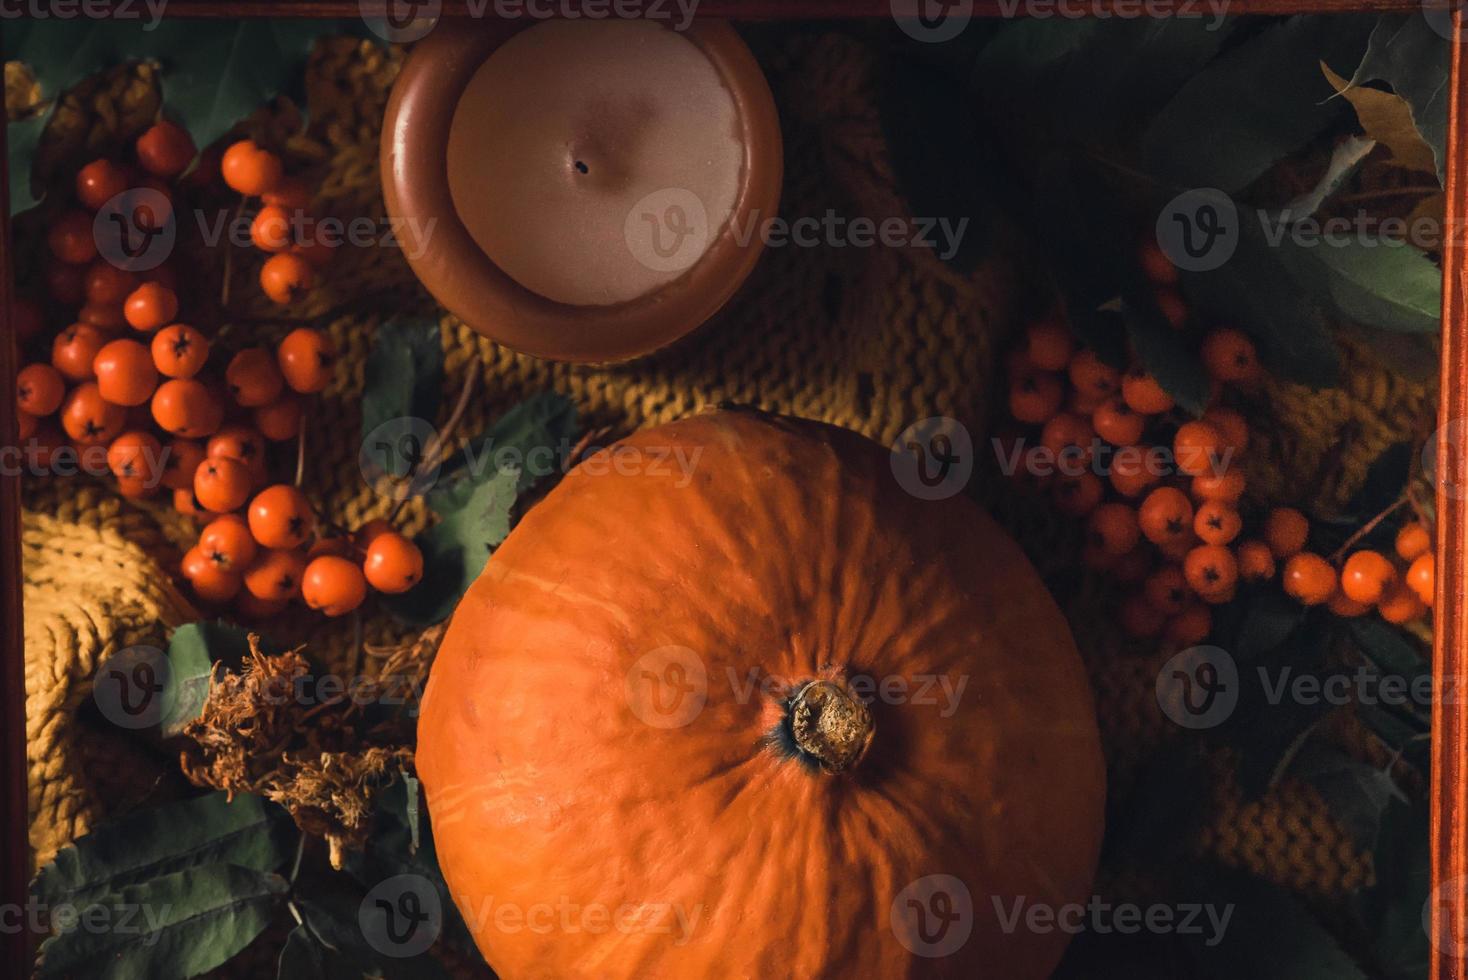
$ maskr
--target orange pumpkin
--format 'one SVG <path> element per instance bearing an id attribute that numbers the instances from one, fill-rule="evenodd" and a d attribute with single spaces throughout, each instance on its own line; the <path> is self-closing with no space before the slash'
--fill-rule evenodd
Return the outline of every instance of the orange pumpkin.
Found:
<path id="1" fill-rule="evenodd" d="M 1022 913 L 1088 899 L 1103 826 L 1104 769 L 1088 681 L 1061 613 L 1020 550 L 992 519 L 964 497 L 923 502 L 900 489 L 886 449 L 844 429 L 750 412 L 721 412 L 643 431 L 582 463 L 523 518 L 460 603 L 432 671 L 421 713 L 417 759 L 447 885 L 487 961 L 503 978 L 647 979 L 1048 976 L 1068 941 L 1061 928 L 1030 930 Z"/>

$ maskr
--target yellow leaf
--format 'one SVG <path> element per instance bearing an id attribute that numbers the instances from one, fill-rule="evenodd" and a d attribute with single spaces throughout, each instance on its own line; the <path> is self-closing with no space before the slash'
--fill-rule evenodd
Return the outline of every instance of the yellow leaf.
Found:
<path id="1" fill-rule="evenodd" d="M 1337 92 L 1351 102 L 1366 136 L 1389 148 L 1394 163 L 1406 169 L 1436 174 L 1436 167 L 1432 150 L 1414 125 L 1408 103 L 1398 95 L 1380 90 L 1352 85 L 1321 62 L 1323 74 Z"/>

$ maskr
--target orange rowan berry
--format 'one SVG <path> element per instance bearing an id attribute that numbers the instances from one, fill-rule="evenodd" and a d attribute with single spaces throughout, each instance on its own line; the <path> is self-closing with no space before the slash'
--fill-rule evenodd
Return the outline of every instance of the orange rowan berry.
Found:
<path id="1" fill-rule="evenodd" d="M 204 520 L 211 516 L 194 497 L 192 486 L 185 488 L 174 488 L 173 493 L 173 502 L 175 510 L 181 515 L 199 520 Z"/>
<path id="2" fill-rule="evenodd" d="M 226 457 L 206 458 L 196 471 L 194 481 L 194 494 L 199 503 L 213 513 L 224 513 L 233 511 L 243 506 L 249 498 L 252 482 L 249 470 L 242 462 Z"/>
<path id="3" fill-rule="evenodd" d="M 1435 556 L 1431 551 L 1420 554 L 1414 558 L 1405 575 L 1405 582 L 1425 605 L 1432 606 L 1435 599 Z"/>
<path id="4" fill-rule="evenodd" d="M 1155 284 L 1162 285 L 1170 285 L 1179 281 L 1179 272 L 1177 268 L 1163 251 L 1154 238 L 1149 237 L 1144 239 L 1139 248 L 1138 260 L 1145 277 Z"/>
<path id="5" fill-rule="evenodd" d="M 1056 480 L 1052 493 L 1056 508 L 1060 513 L 1073 517 L 1082 517 L 1087 515 L 1098 506 L 1104 495 L 1104 486 L 1096 475 L 1087 470 L 1074 475 L 1062 475 Z"/>
<path id="6" fill-rule="evenodd" d="M 1198 538 L 1208 545 L 1226 545 L 1232 542 L 1242 530 L 1242 520 L 1237 510 L 1231 506 L 1220 501 L 1206 500 L 1199 504 L 1196 510 L 1194 522 L 1194 531 Z"/>
<path id="7" fill-rule="evenodd" d="M 1183 570 L 1187 581 L 1197 594 L 1206 601 L 1211 601 L 1232 591 L 1238 579 L 1237 561 L 1232 551 L 1222 545 L 1202 544 L 1189 551 L 1183 560 Z"/>
<path id="8" fill-rule="evenodd" d="M 163 458 L 163 449 L 158 439 L 150 433 L 142 431 L 130 431 L 123 433 L 113 440 L 108 448 L 107 458 L 109 470 L 120 480 L 129 479 L 152 479 Z"/>
<path id="9" fill-rule="evenodd" d="M 227 186 L 241 194 L 249 196 L 259 196 L 272 190 L 282 178 L 283 168 L 280 159 L 273 153 L 258 146 L 253 140 L 239 140 L 226 149 L 220 161 L 220 173 Z"/>
<path id="10" fill-rule="evenodd" d="M 1199 500 L 1213 501 L 1235 507 L 1242 497 L 1246 488 L 1246 478 L 1241 469 L 1233 468 L 1218 472 L 1206 472 L 1193 477 L 1191 484 L 1192 495 Z"/>
<path id="11" fill-rule="evenodd" d="M 75 191 L 77 199 L 85 206 L 93 211 L 98 210 L 113 197 L 129 189 L 129 181 L 127 175 L 117 164 L 105 159 L 97 159 L 83 166 L 77 173 L 75 180 Z"/>
<path id="12" fill-rule="evenodd" d="M 258 407 L 272 403 L 279 397 L 285 384 L 275 359 L 264 348 L 254 347 L 240 351 L 230 360 L 225 373 L 226 384 L 234 400 L 243 407 Z"/>
<path id="13" fill-rule="evenodd" d="M 1372 604 L 1360 602 L 1351 598 L 1338 587 L 1326 604 L 1327 609 L 1334 615 L 1344 618 L 1354 618 L 1364 615 L 1372 610 Z"/>
<path id="14" fill-rule="evenodd" d="M 1395 550 L 1402 559 L 1410 562 L 1432 549 L 1432 537 L 1425 525 L 1420 522 L 1412 521 L 1403 525 L 1395 538 Z"/>
<path id="15" fill-rule="evenodd" d="M 301 424 L 302 410 L 299 398 L 287 395 L 270 404 L 256 408 L 253 414 L 255 425 L 267 439 L 278 442 L 295 438 L 299 433 Z"/>
<path id="16" fill-rule="evenodd" d="M 1141 595 L 1135 594 L 1128 597 L 1119 608 L 1118 619 L 1120 626 L 1127 635 L 1139 639 L 1148 639 L 1160 635 L 1166 624 L 1166 617 Z"/>
<path id="17" fill-rule="evenodd" d="M 1069 376 L 1073 385 L 1077 391 L 1096 397 L 1109 397 L 1117 391 L 1121 382 L 1121 372 L 1103 361 L 1094 350 L 1085 349 L 1076 353 L 1071 359 L 1069 366 Z"/>
<path id="18" fill-rule="evenodd" d="M 1265 520 L 1265 538 L 1276 557 L 1283 560 L 1294 555 L 1303 549 L 1307 541 L 1309 528 L 1308 520 L 1300 511 L 1286 506 L 1272 509 Z"/>
<path id="19" fill-rule="evenodd" d="M 253 220 L 250 227 L 250 237 L 256 247 L 267 252 L 278 252 L 286 250 L 292 244 L 291 223 L 290 216 L 284 208 L 272 205 L 263 206 Z"/>
<path id="20" fill-rule="evenodd" d="M 1212 614 L 1206 604 L 1196 601 L 1167 621 L 1163 637 L 1171 647 L 1179 649 L 1201 644 L 1210 635 L 1212 627 Z"/>
<path id="21" fill-rule="evenodd" d="M 1075 347 L 1071 332 L 1063 323 L 1054 319 L 1044 319 L 1031 324 L 1026 331 L 1027 343 L 1025 348 L 1030 362 L 1036 368 L 1047 371 L 1065 371 L 1074 355 Z"/>
<path id="22" fill-rule="evenodd" d="M 1164 320 L 1175 330 L 1181 330 L 1186 324 L 1190 316 L 1189 310 L 1185 301 L 1180 292 L 1174 288 L 1168 287 L 1164 287 L 1154 290 L 1154 301 Z"/>
<path id="23" fill-rule="evenodd" d="M 1192 593 L 1182 568 L 1174 564 L 1166 564 L 1152 573 L 1145 583 L 1144 592 L 1149 602 L 1162 613 L 1171 616 L 1181 613 L 1191 601 Z"/>
<path id="24" fill-rule="evenodd" d="M 1378 602 L 1398 581 L 1398 570 L 1386 557 L 1373 550 L 1365 549 L 1353 553 L 1345 561 L 1341 570 L 1339 587 L 1341 592 L 1354 601 L 1368 605 Z"/>
<path id="25" fill-rule="evenodd" d="M 314 286 L 316 279 L 316 274 L 312 265 L 299 255 L 286 252 L 272 255 L 262 266 L 260 272 L 260 281 L 262 289 L 269 298 L 278 304 L 285 305 L 294 302 Z"/>
<path id="26" fill-rule="evenodd" d="M 120 304 L 100 304 L 88 303 L 81 308 L 77 314 L 78 321 L 90 324 L 105 332 L 115 331 L 126 325 L 122 309 Z"/>
<path id="27" fill-rule="evenodd" d="M 47 240 L 52 252 L 61 262 L 76 266 L 91 262 L 97 256 L 97 247 L 93 232 L 93 217 L 79 209 L 62 214 L 50 227 Z"/>
<path id="28" fill-rule="evenodd" d="M 227 602 L 239 592 L 243 580 L 239 573 L 222 567 L 212 562 L 199 546 L 195 546 L 186 553 L 181 564 L 181 570 L 190 583 L 196 595 L 206 602 L 216 604 Z"/>
<path id="29" fill-rule="evenodd" d="M 60 411 L 60 420 L 63 428 L 69 438 L 82 445 L 104 444 L 110 442 L 121 433 L 126 423 L 126 412 L 122 407 L 106 401 L 102 396 L 95 382 L 88 381 L 72 390 L 65 400 Z"/>
<path id="30" fill-rule="evenodd" d="M 60 371 L 48 363 L 32 363 L 21 369 L 16 375 L 16 390 L 17 408 L 39 418 L 50 415 L 59 409 L 66 393 L 66 382 Z"/>
<path id="31" fill-rule="evenodd" d="M 151 398 L 158 385 L 158 373 L 148 347 L 133 339 L 118 339 L 105 344 L 94 357 L 93 372 L 100 392 L 105 399 L 117 405 L 132 406 L 143 404 Z"/>
<path id="32" fill-rule="evenodd" d="M 1251 339 L 1241 331 L 1229 328 L 1211 330 L 1203 340 L 1201 352 L 1205 367 L 1211 377 L 1226 383 L 1246 382 L 1258 376 L 1259 370 L 1256 349 Z"/>
<path id="33" fill-rule="evenodd" d="M 99 258 L 93 261 L 86 271 L 84 279 L 84 292 L 88 303 L 106 307 L 120 306 L 128 296 L 138 285 L 138 279 L 136 275 Z"/>
<path id="34" fill-rule="evenodd" d="M 276 352 L 278 365 L 287 385 L 298 393 L 309 394 L 323 391 L 330 382 L 336 358 L 335 350 L 329 339 L 319 330 L 303 327 L 292 331 L 281 340 Z"/>
<path id="35" fill-rule="evenodd" d="M 1014 379 L 1010 386 L 1010 413 L 1018 421 L 1033 424 L 1042 424 L 1055 417 L 1060 410 L 1064 397 L 1063 385 L 1055 375 L 1041 372 L 1033 372 Z"/>
<path id="36" fill-rule="evenodd" d="M 52 348 L 51 364 L 69 381 L 82 381 L 93 377 L 93 363 L 98 352 L 107 341 L 103 333 L 97 327 L 84 323 L 75 323 L 56 336 Z"/>
<path id="37" fill-rule="evenodd" d="M 145 332 L 151 332 L 171 322 L 177 315 L 179 307 L 177 296 L 173 290 L 157 282 L 145 282 L 126 296 L 123 309 L 126 322 L 135 329 Z"/>
<path id="38" fill-rule="evenodd" d="M 36 416 L 20 408 L 16 410 L 18 438 L 23 441 L 30 439 L 38 430 L 41 420 Z"/>
<path id="39" fill-rule="evenodd" d="M 220 568 L 242 574 L 253 561 L 258 551 L 258 547 L 244 518 L 236 514 L 224 514 L 208 523 L 201 532 L 198 547 L 212 564 Z"/>
<path id="40" fill-rule="evenodd" d="M 1191 476 L 1217 471 L 1223 445 L 1222 438 L 1217 429 L 1209 423 L 1200 421 L 1190 421 L 1181 425 L 1176 433 L 1173 446 L 1176 466 L 1181 473 Z"/>
<path id="41" fill-rule="evenodd" d="M 1146 415 L 1160 414 L 1171 410 L 1176 405 L 1172 398 L 1150 374 L 1138 370 L 1127 373 L 1121 381 L 1122 395 L 1127 404 L 1136 412 Z"/>
<path id="42" fill-rule="evenodd" d="M 117 477 L 118 492 L 124 497 L 130 499 L 144 499 L 156 496 L 160 489 L 159 484 L 145 476 L 133 476 L 129 477 Z"/>
<path id="43" fill-rule="evenodd" d="M 1062 473 L 1091 461 L 1094 447 L 1095 433 L 1087 419 L 1073 413 L 1063 412 L 1046 422 L 1041 432 L 1040 443 L 1053 455 Z"/>
<path id="44" fill-rule="evenodd" d="M 298 548 L 309 540 L 315 529 L 315 515 L 303 493 L 297 488 L 288 484 L 276 484 L 261 491 L 250 503 L 248 514 L 249 527 L 256 540 L 266 548 Z"/>
<path id="45" fill-rule="evenodd" d="M 261 549 L 244 574 L 244 587 L 259 600 L 279 600 L 290 599 L 299 593 L 307 561 L 297 551 L 289 549 Z"/>
<path id="46" fill-rule="evenodd" d="M 423 555 L 417 545 L 396 531 L 388 531 L 375 536 L 368 547 L 363 568 L 367 581 L 378 591 L 386 593 L 397 593 L 407 591 L 422 579 L 424 563 Z"/>
<path id="47" fill-rule="evenodd" d="M 159 426 L 171 434 L 188 438 L 203 438 L 217 431 L 223 421 L 223 406 L 209 387 L 194 378 L 174 378 L 163 382 L 154 393 L 151 405 L 152 416 Z"/>
<path id="48" fill-rule="evenodd" d="M 1120 396 L 1113 396 L 1101 404 L 1092 415 L 1092 425 L 1096 434 L 1111 444 L 1118 446 L 1127 446 L 1137 444 L 1142 436 L 1145 424 L 1145 418 L 1131 409 Z"/>
<path id="49" fill-rule="evenodd" d="M 1222 406 L 1214 406 L 1204 411 L 1202 421 L 1212 424 L 1219 433 L 1224 448 L 1232 451 L 1228 462 L 1234 462 L 1236 457 L 1246 452 L 1249 442 L 1249 430 L 1246 420 L 1238 411 Z"/>
<path id="50" fill-rule="evenodd" d="M 175 438 L 167 444 L 162 481 L 163 486 L 176 490 L 185 490 L 192 494 L 194 475 L 199 465 L 206 457 L 204 445 L 194 440 Z"/>
<path id="51" fill-rule="evenodd" d="M 150 347 L 153 362 L 160 374 L 172 378 L 192 378 L 203 368 L 208 358 L 210 346 L 204 335 L 192 326 L 175 322 L 154 334 Z"/>
<path id="52" fill-rule="evenodd" d="M 1091 542 L 1109 554 L 1116 556 L 1124 555 L 1133 549 L 1141 538 L 1136 508 L 1124 503 L 1113 502 L 1099 505 L 1089 516 L 1089 534 Z"/>
<path id="53" fill-rule="evenodd" d="M 165 120 L 154 124 L 137 139 L 134 149 L 139 164 L 148 173 L 158 178 L 172 179 L 185 171 L 196 155 L 197 151 L 191 135 L 181 126 Z"/>
<path id="54" fill-rule="evenodd" d="M 1138 445 L 1119 447 L 1112 457 L 1108 474 L 1111 484 L 1118 493 L 1129 498 L 1138 496 L 1160 479 L 1159 469 L 1150 458 L 1151 451 Z"/>
<path id="55" fill-rule="evenodd" d="M 1285 564 L 1282 581 L 1285 592 L 1305 605 L 1317 605 L 1327 602 L 1337 589 L 1338 579 L 1336 571 L 1325 559 L 1314 553 L 1301 551 L 1292 555 Z"/>
<path id="56" fill-rule="evenodd" d="M 267 474 L 267 462 L 264 437 L 253 427 L 242 425 L 230 425 L 223 428 L 210 437 L 206 445 L 206 456 L 231 458 L 245 465 L 251 476 L 252 486 L 259 486 L 266 482 Z"/>
<path id="57" fill-rule="evenodd" d="M 1257 539 L 1250 539 L 1239 544 L 1237 548 L 1237 558 L 1241 577 L 1246 581 L 1260 581 L 1272 578 L 1276 570 L 1275 556 L 1267 543 Z"/>
<path id="58" fill-rule="evenodd" d="M 302 596 L 307 605 L 331 617 L 341 616 L 359 607 L 366 597 L 367 583 L 361 568 L 349 559 L 326 555 L 312 559 L 305 569 L 301 586 Z"/>
<path id="59" fill-rule="evenodd" d="M 1160 546 L 1191 540 L 1193 532 L 1194 507 L 1187 496 L 1178 489 L 1170 487 L 1161 487 L 1151 491 L 1143 501 L 1139 510 L 1139 523 L 1142 534 L 1150 541 Z"/>
<path id="60" fill-rule="evenodd" d="M 1398 581 L 1380 600 L 1377 606 L 1377 612 L 1385 621 L 1398 625 L 1408 623 L 1422 616 L 1427 610 L 1427 605 L 1405 581 Z"/>

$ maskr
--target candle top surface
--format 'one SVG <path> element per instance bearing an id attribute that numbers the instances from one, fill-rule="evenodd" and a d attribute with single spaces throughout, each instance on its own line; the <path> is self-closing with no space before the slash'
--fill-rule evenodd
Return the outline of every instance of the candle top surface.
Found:
<path id="1" fill-rule="evenodd" d="M 549 299 L 573 305 L 610 305 L 640 298 L 677 279 L 701 257 L 721 232 L 738 200 L 745 156 L 737 107 L 717 68 L 693 42 L 660 24 L 632 20 L 590 21 L 553 20 L 538 24 L 511 37 L 480 65 L 459 99 L 450 128 L 447 156 L 449 191 L 464 228 L 497 266 L 523 286 Z"/>

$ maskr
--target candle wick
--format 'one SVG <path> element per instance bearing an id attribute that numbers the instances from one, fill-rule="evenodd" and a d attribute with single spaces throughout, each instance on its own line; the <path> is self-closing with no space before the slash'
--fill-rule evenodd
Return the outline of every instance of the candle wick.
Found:
<path id="1" fill-rule="evenodd" d="M 576 160 L 574 164 L 575 169 L 582 174 L 589 174 L 589 168 L 586 163 L 580 160 Z"/>

